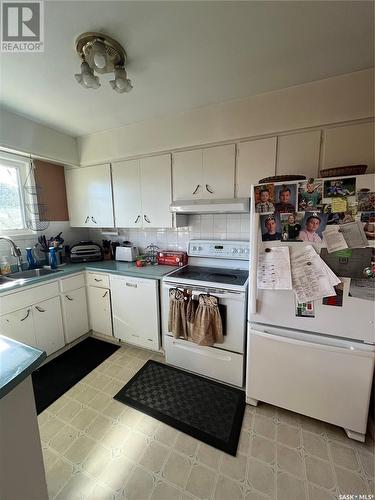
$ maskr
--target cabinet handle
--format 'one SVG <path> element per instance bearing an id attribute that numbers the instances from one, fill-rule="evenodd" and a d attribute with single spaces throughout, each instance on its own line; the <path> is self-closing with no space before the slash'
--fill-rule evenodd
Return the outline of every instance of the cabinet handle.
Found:
<path id="1" fill-rule="evenodd" d="M 92 223 L 93 221 L 96 225 L 97 223 L 97 222 L 93 216 L 91 216 Z"/>
<path id="2" fill-rule="evenodd" d="M 98 282 L 102 282 L 103 280 L 104 279 L 100 279 L 94 278 L 94 281 Z"/>
<path id="3" fill-rule="evenodd" d="M 150 223 L 150 219 L 145 215 L 144 216 L 144 220 L 148 223 Z"/>
<path id="4" fill-rule="evenodd" d="M 138 286 L 136 283 L 132 283 L 126 282 L 126 286 L 129 287 L 137 288 Z"/>
<path id="5" fill-rule="evenodd" d="M 195 195 L 200 187 L 199 183 L 196 187 L 196 189 L 194 190 L 192 194 Z"/>
<path id="6" fill-rule="evenodd" d="M 20 320 L 20 321 L 24 321 L 25 320 L 29 317 L 30 311 L 30 309 L 28 309 L 25 317 Z"/>
<path id="7" fill-rule="evenodd" d="M 44 313 L 45 311 L 46 310 L 38 306 L 35 306 L 36 309 L 40 312 Z"/>
<path id="8" fill-rule="evenodd" d="M 64 296 L 70 301 L 71 301 L 75 300 L 68 295 Z"/>
<path id="9" fill-rule="evenodd" d="M 88 222 L 89 218 L 89 216 L 87 216 L 85 220 L 85 224 Z"/>
<path id="10" fill-rule="evenodd" d="M 138 223 L 139 219 L 140 219 L 140 215 L 138 215 L 134 222 L 134 223 Z"/>
<path id="11" fill-rule="evenodd" d="M 213 194 L 214 192 L 211 187 L 207 184 L 206 185 L 206 189 L 209 193 Z"/>
<path id="12" fill-rule="evenodd" d="M 102 297 L 103 298 L 105 298 L 108 293 L 108 290 L 107 290 Z"/>

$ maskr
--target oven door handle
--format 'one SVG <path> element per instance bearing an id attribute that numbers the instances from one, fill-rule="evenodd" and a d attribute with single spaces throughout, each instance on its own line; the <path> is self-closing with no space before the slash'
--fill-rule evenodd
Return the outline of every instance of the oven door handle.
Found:
<path id="1" fill-rule="evenodd" d="M 241 291 L 237 291 L 217 289 L 213 288 L 192 286 L 186 285 L 176 284 L 168 282 L 164 282 L 163 287 L 168 289 L 173 288 L 177 288 L 183 290 L 189 290 L 192 295 L 198 295 L 203 293 L 210 294 L 214 296 L 219 295 L 219 296 L 230 295 L 245 296 L 245 292 Z"/>

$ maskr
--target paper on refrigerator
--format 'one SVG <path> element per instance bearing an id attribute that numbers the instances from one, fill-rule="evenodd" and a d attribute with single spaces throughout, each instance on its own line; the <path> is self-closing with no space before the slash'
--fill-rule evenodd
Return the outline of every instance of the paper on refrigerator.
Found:
<path id="1" fill-rule="evenodd" d="M 311 245 L 309 245 L 296 249 L 292 249 L 291 254 L 291 268 L 293 289 L 295 293 L 298 303 L 304 303 L 319 299 L 324 297 L 336 295 L 334 286 L 341 282 L 340 280 L 319 256 Z"/>
<path id="2" fill-rule="evenodd" d="M 323 233 L 324 240 L 327 246 L 327 250 L 329 253 L 350 248 L 365 248 L 368 244 L 366 235 L 363 229 L 363 225 L 360 221 L 356 221 L 336 226 L 338 225 L 327 226 Z"/>
<path id="3" fill-rule="evenodd" d="M 265 248 L 259 249 L 258 257 L 257 280 L 257 287 L 260 289 L 288 290 L 292 289 L 291 271 L 289 251 L 289 246 L 275 246 L 270 248 Z"/>

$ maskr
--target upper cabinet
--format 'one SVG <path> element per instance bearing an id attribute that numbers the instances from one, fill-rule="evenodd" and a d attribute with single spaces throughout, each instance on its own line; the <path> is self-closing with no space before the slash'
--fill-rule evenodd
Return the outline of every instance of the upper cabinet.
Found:
<path id="1" fill-rule="evenodd" d="M 323 154 L 322 169 L 350 165 L 363 164 L 368 165 L 367 173 L 375 172 L 374 145 L 374 122 L 365 123 L 335 127 L 326 129 L 323 135 Z"/>
<path id="2" fill-rule="evenodd" d="M 258 184 L 259 180 L 263 178 L 275 175 L 276 163 L 276 148 L 277 140 L 275 136 L 271 138 L 262 139 L 239 143 L 238 148 L 236 179 L 236 197 L 250 197 L 251 184 Z"/>
<path id="3" fill-rule="evenodd" d="M 304 175 L 308 178 L 314 178 L 318 176 L 321 138 L 321 130 L 312 131 L 287 135 L 278 137 L 276 171 L 276 175 L 289 175 L 297 174 Z"/>
<path id="4" fill-rule="evenodd" d="M 235 146 L 235 144 L 227 145 L 189 151 L 175 153 L 173 156 L 173 200 L 208 199 L 234 198 Z"/>
<path id="5" fill-rule="evenodd" d="M 65 171 L 67 197 L 70 221 L 70 225 L 76 227 L 114 227 L 113 209 L 112 200 L 111 173 L 109 164 L 90 167 L 73 169 Z"/>
<path id="6" fill-rule="evenodd" d="M 118 162 L 112 164 L 114 207 L 116 227 L 132 227 L 164 228 L 173 227 L 173 216 L 169 209 L 172 200 L 171 191 L 171 156 L 168 154 L 133 160 Z"/>

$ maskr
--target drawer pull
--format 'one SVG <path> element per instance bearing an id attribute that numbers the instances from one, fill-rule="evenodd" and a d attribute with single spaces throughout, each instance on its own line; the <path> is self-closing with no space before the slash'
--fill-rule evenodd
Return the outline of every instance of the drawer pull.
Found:
<path id="1" fill-rule="evenodd" d="M 132 337 L 139 338 L 139 335 L 133 334 L 131 334 Z"/>
<path id="2" fill-rule="evenodd" d="M 45 309 L 42 308 L 38 306 L 35 306 L 35 308 L 36 308 L 38 312 L 42 312 L 42 313 L 46 312 Z"/>
<path id="3" fill-rule="evenodd" d="M 108 290 L 107 290 L 102 297 L 103 298 L 105 298 L 108 293 Z"/>
<path id="4" fill-rule="evenodd" d="M 104 279 L 100 279 L 94 278 L 94 281 L 98 282 L 102 282 L 103 280 Z"/>
<path id="5" fill-rule="evenodd" d="M 194 190 L 192 194 L 195 195 L 198 191 L 200 187 L 199 183 L 196 187 L 196 189 Z"/>
<path id="6" fill-rule="evenodd" d="M 144 215 L 144 219 L 147 223 L 151 223 L 150 219 L 146 216 L 148 215 Z"/>
<path id="7" fill-rule="evenodd" d="M 209 193 L 213 194 L 214 192 L 212 188 L 207 184 L 206 185 L 206 189 Z"/>
<path id="8" fill-rule="evenodd" d="M 134 222 L 134 223 L 138 223 L 139 219 L 140 219 L 140 215 L 138 215 Z"/>
<path id="9" fill-rule="evenodd" d="M 133 283 L 126 282 L 126 286 L 129 287 L 137 288 L 138 286 L 137 284 Z"/>
<path id="10" fill-rule="evenodd" d="M 28 309 L 25 317 L 20 320 L 20 321 L 24 321 L 25 320 L 29 317 L 30 311 L 30 309 Z"/>
<path id="11" fill-rule="evenodd" d="M 71 301 L 75 300 L 68 295 L 64 296 L 70 301 Z"/>
<path id="12" fill-rule="evenodd" d="M 89 216 L 87 216 L 85 220 L 85 224 L 88 222 L 89 218 Z"/>
<path id="13" fill-rule="evenodd" d="M 91 219 L 93 223 L 97 224 L 97 222 L 94 217 L 91 216 Z"/>

